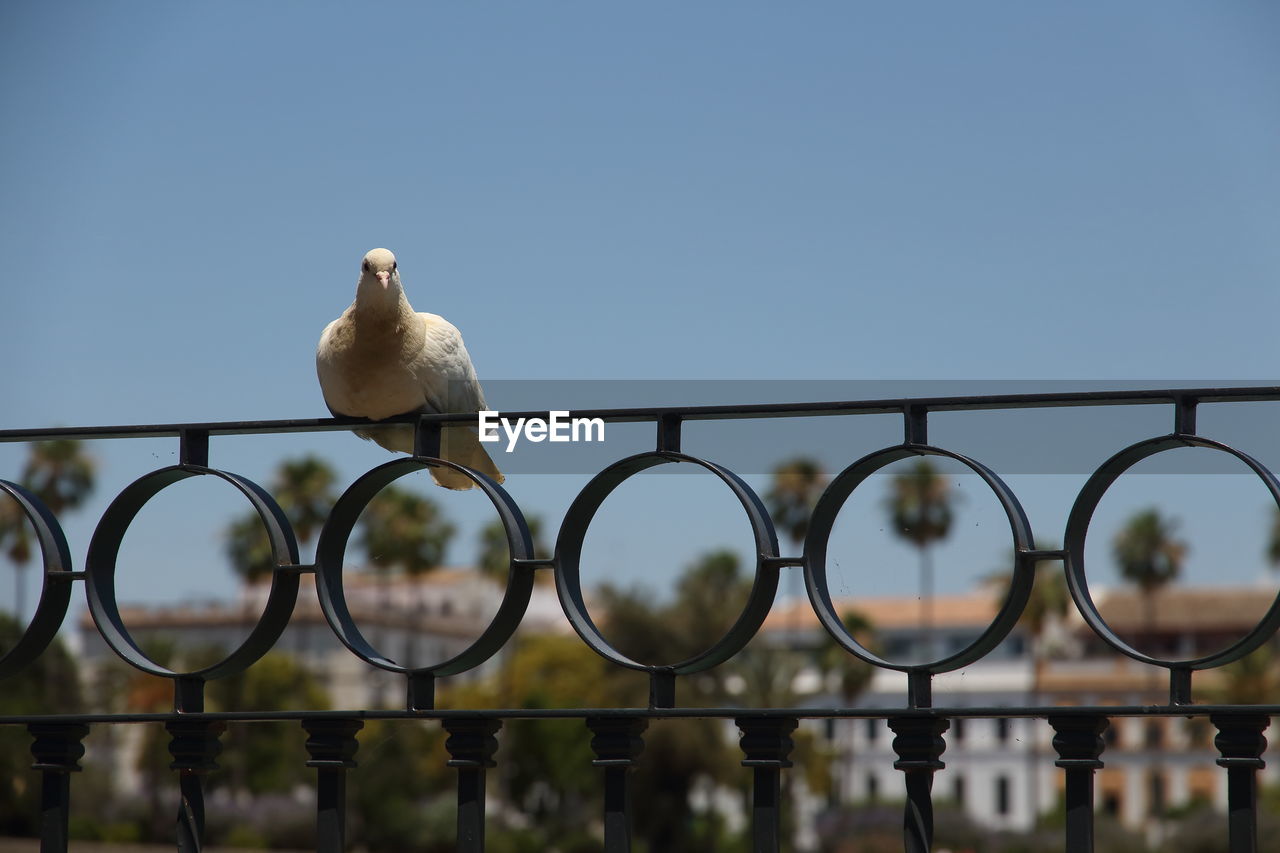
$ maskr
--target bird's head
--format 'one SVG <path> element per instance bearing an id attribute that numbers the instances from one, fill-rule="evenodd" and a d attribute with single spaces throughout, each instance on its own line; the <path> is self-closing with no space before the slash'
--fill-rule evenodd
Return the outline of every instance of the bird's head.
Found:
<path id="1" fill-rule="evenodd" d="M 396 258 L 392 252 L 384 248 L 375 248 L 365 255 L 362 262 L 361 275 L 358 289 L 360 293 L 377 294 L 398 298 L 401 291 L 401 285 L 397 269 Z"/>

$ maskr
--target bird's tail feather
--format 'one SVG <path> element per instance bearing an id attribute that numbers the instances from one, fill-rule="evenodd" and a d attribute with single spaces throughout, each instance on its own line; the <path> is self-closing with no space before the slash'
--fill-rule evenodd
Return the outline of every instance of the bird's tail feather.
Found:
<path id="1" fill-rule="evenodd" d="M 499 483 L 504 482 L 505 478 L 480 443 L 475 428 L 464 426 L 450 426 L 442 431 L 441 444 L 441 457 L 447 460 L 468 467 L 485 474 Z M 432 469 L 432 477 L 436 483 L 447 488 L 456 489 L 471 489 L 473 484 L 471 480 L 458 472 L 448 469 Z"/>

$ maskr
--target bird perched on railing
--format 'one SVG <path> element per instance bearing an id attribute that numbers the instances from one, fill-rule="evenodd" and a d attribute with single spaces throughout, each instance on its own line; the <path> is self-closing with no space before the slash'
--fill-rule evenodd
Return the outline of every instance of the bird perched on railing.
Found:
<path id="1" fill-rule="evenodd" d="M 317 373 L 326 405 L 335 416 L 363 417 L 378 420 L 409 413 L 473 413 L 486 408 L 484 394 L 458 329 L 438 315 L 415 312 L 404 294 L 394 254 L 379 247 L 364 255 L 354 303 L 323 330 L 316 354 Z M 501 483 L 503 476 L 480 444 L 474 426 L 448 425 L 441 433 L 441 458 L 481 471 Z M 407 424 L 355 430 L 356 434 L 393 451 L 413 453 L 413 427 Z M 431 474 L 437 484 L 454 489 L 472 488 L 472 481 L 456 471 L 433 467 Z"/>

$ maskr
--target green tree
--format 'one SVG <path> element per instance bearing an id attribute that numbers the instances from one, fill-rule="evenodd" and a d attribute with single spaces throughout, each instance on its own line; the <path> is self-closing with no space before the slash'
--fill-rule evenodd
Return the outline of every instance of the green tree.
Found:
<path id="1" fill-rule="evenodd" d="M 336 498 L 334 492 L 335 472 L 320 456 L 309 454 L 297 458 L 284 460 L 277 472 L 272 491 L 274 496 L 289 520 L 299 543 L 310 543 L 327 518 Z"/>
<path id="2" fill-rule="evenodd" d="M 230 724 L 224 737 L 225 747 L 218 760 L 221 771 L 210 777 L 212 785 L 228 784 L 238 790 L 256 794 L 288 791 L 312 783 L 314 772 L 305 766 L 308 756 L 304 747 L 305 738 L 296 723 L 257 723 Z M 206 701 L 211 711 L 256 711 L 292 708 L 307 710 L 326 710 L 329 706 L 328 696 L 313 675 L 288 654 L 271 651 L 241 674 L 210 682 L 206 689 Z"/>
<path id="3" fill-rule="evenodd" d="M 477 566 L 483 574 L 501 585 L 506 583 L 510 560 L 510 552 L 507 541 L 505 527 L 500 519 L 493 519 L 481 529 L 478 537 L 479 543 Z M 542 559 L 551 556 L 551 551 L 542 538 L 542 519 L 538 516 L 529 516 L 525 519 L 533 541 L 535 557 Z"/>
<path id="4" fill-rule="evenodd" d="M 741 611 L 751 584 L 742 576 L 735 553 L 717 550 L 699 558 L 682 573 L 673 602 L 658 606 L 643 592 L 605 587 L 598 593 L 610 642 L 625 653 L 645 663 L 672 663 L 703 651 L 726 633 Z M 651 851 L 691 851 L 716 848 L 714 841 L 690 830 L 695 825 L 715 827 L 714 821 L 696 820 L 688 799 L 699 779 L 721 784 L 737 780 L 739 755 L 726 741 L 723 727 L 711 720 L 655 720 L 645 735 L 645 751 L 633 778 L 636 827 Z M 735 670 L 728 664 L 679 680 L 677 702 L 683 706 L 724 704 Z M 621 704 L 636 704 L 647 684 L 614 672 Z"/>
<path id="5" fill-rule="evenodd" d="M 1215 703 L 1239 705 L 1255 704 L 1260 705 L 1273 703 L 1280 692 L 1280 659 L 1273 645 L 1264 645 L 1242 658 L 1213 671 L 1216 678 L 1216 684 L 1207 691 L 1209 701 Z"/>
<path id="6" fill-rule="evenodd" d="M 319 531 L 335 502 L 334 489 L 335 475 L 331 467 L 319 457 L 310 454 L 282 462 L 273 477 L 270 491 L 285 514 L 299 542 L 304 545 L 309 543 Z M 253 583 L 271 576 L 275 566 L 266 533 L 256 512 L 251 509 L 230 524 L 225 532 L 226 554 L 234 569 L 246 582 Z"/>
<path id="7" fill-rule="evenodd" d="M 921 626 L 927 658 L 938 657 L 933 618 L 934 574 L 931 547 L 949 534 L 953 520 L 953 504 L 955 500 L 950 481 L 928 458 L 920 457 L 904 472 L 894 476 L 890 484 L 890 493 L 885 503 L 889 513 L 892 530 L 918 550 L 920 559 Z"/>
<path id="8" fill-rule="evenodd" d="M 1280 506 L 1273 509 L 1271 517 L 1272 518 L 1269 538 L 1266 550 L 1266 557 L 1273 570 L 1280 569 Z"/>
<path id="9" fill-rule="evenodd" d="M 512 719 L 505 722 L 499 736 L 500 745 L 494 782 L 502 785 L 504 798 L 531 823 L 542 842 L 540 849 L 559 848 L 564 840 L 599 817 L 600 770 L 593 766 L 589 732 L 580 720 L 530 720 Z M 618 670 L 588 648 L 576 635 L 543 634 L 526 637 L 504 663 L 504 673 L 480 683 L 452 688 L 441 696 L 442 708 L 511 707 L 537 709 L 572 707 L 613 707 L 628 704 L 620 693 L 626 691 L 625 682 L 642 683 L 634 674 L 620 680 Z"/>
<path id="10" fill-rule="evenodd" d="M 852 707 L 858 696 L 866 690 L 875 674 L 875 667 L 852 655 L 833 641 L 828 641 L 818 650 L 817 661 L 827 685 L 832 686 L 840 697 L 844 707 Z M 846 631 L 867 649 L 874 649 L 874 626 L 864 614 L 855 610 L 845 610 L 840 617 Z"/>
<path id="11" fill-rule="evenodd" d="M 60 639 L 56 639 L 35 662 L 4 681 L 4 688 L 0 693 L 0 715 L 48 714 L 77 713 L 83 710 L 77 670 L 73 659 Z M 24 726 L 2 726 L 0 730 L 0 835 L 10 836 L 33 835 L 38 831 L 40 815 L 40 776 L 31 770 L 30 737 Z M 25 628 L 9 614 L 0 613 L 0 648 L 9 649 L 17 643 Z"/>
<path id="12" fill-rule="evenodd" d="M 1070 611 L 1072 604 L 1064 573 L 1060 563 L 1041 561 L 1036 563 L 1032 589 L 1026 605 L 1019 619 L 1018 625 L 1028 638 L 1033 665 L 1033 695 L 1038 693 L 1045 663 L 1053 653 L 1051 646 L 1053 628 L 1060 624 Z M 1013 575 L 1011 570 L 993 573 L 987 577 L 995 596 L 998 607 L 1008 598 Z M 1037 550 L 1053 550 L 1052 546 L 1036 543 Z"/>
<path id="13" fill-rule="evenodd" d="M 1159 590 L 1176 579 L 1180 574 L 1188 548 L 1186 544 L 1175 537 L 1176 520 L 1164 518 L 1155 507 L 1136 512 L 1123 526 L 1113 541 L 1113 555 L 1120 574 L 1124 580 L 1137 586 L 1143 601 L 1143 632 L 1151 642 L 1156 628 L 1156 596 Z"/>
<path id="14" fill-rule="evenodd" d="M 820 463 L 813 458 L 801 456 L 786 461 L 775 467 L 772 473 L 770 486 L 764 497 L 775 526 L 789 538 L 798 550 L 807 534 L 813 508 L 828 482 L 828 478 Z"/>
<path id="15" fill-rule="evenodd" d="M 369 504 L 361 518 L 361 544 L 371 564 L 383 572 L 389 572 L 397 568 L 412 576 L 417 576 L 443 564 L 449 542 L 455 531 L 454 526 L 446 520 L 434 502 L 415 492 L 392 485 L 383 489 Z"/>
<path id="16" fill-rule="evenodd" d="M 72 439 L 53 439 L 32 443 L 21 476 L 21 484 L 35 495 L 55 515 L 80 507 L 93 491 L 96 462 L 84 451 L 82 442 Z M 0 500 L 0 546 L 15 565 L 15 614 L 21 617 L 25 609 L 26 587 L 26 568 L 32 557 L 32 534 L 28 522 L 16 503 L 10 500 Z"/>
<path id="17" fill-rule="evenodd" d="M 362 849 L 374 853 L 398 853 L 405 850 L 440 851 L 453 849 L 452 825 L 454 805 L 451 801 L 457 772 L 447 767 L 448 756 L 444 748 L 445 737 L 440 724 L 414 720 L 369 720 L 359 734 L 358 767 L 348 775 L 348 849 Z M 434 803 L 442 803 L 448 807 L 445 817 L 429 807 Z"/>

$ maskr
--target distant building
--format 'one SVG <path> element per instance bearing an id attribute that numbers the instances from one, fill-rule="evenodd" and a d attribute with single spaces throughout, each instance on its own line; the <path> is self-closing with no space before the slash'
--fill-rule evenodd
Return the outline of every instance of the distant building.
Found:
<path id="1" fill-rule="evenodd" d="M 448 660 L 467 648 L 489 624 L 501 601 L 502 589 L 478 571 L 467 569 L 437 569 L 415 578 L 403 576 L 384 577 L 367 572 L 349 572 L 344 578 L 344 592 L 350 614 L 367 641 L 384 656 L 401 664 L 423 666 Z M 406 686 L 404 676 L 378 669 L 355 656 L 342 645 L 323 618 L 312 575 L 303 575 L 293 616 L 273 650 L 293 655 L 314 674 L 336 708 L 404 707 Z M 214 649 L 230 650 L 240 645 L 256 624 L 270 588 L 264 583 L 243 586 L 239 602 L 121 607 L 121 616 L 131 636 L 144 648 L 172 645 L 178 654 Z M 536 583 L 520 632 L 531 633 L 571 631 L 549 578 Z M 86 613 L 80 618 L 80 640 L 87 665 L 115 657 Z M 461 680 L 477 677 L 495 663 L 491 661 L 477 671 L 454 677 Z"/>
<path id="2" fill-rule="evenodd" d="M 972 666 L 934 679 L 935 706 L 999 707 L 1166 704 L 1169 700 L 1168 671 L 1141 664 L 1117 652 L 1096 636 L 1073 610 L 1064 624 L 1053 626 L 1055 651 L 1038 670 L 1030 654 L 1031 638 L 1018 626 L 992 654 Z M 1038 816 L 1057 807 L 1063 792 L 1063 772 L 1054 766 L 1053 731 L 1044 719 L 953 719 L 933 792 L 937 801 L 952 801 L 985 826 L 1015 830 L 1030 829 Z M 1214 730 L 1204 719 L 1113 719 L 1096 784 L 1098 806 L 1130 827 L 1158 833 L 1158 814 L 1199 801 L 1226 811 L 1226 773 L 1215 765 Z M 1228 588 L 1169 588 L 1159 591 L 1151 608 L 1133 588 L 1094 591 L 1098 610 L 1117 634 L 1147 653 L 1166 659 L 1189 659 L 1223 648 L 1240 638 L 1260 620 L 1275 598 L 1274 591 L 1251 587 Z M 846 804 L 904 797 L 902 773 L 894 769 L 893 733 L 883 720 L 814 721 L 839 755 L 835 797 Z M 915 597 L 846 599 L 835 602 L 837 612 L 856 611 L 873 625 L 879 655 L 898 663 L 923 660 L 927 641 L 921 626 L 922 605 Z M 995 592 L 985 590 L 934 598 L 932 647 L 950 655 L 972 643 L 997 615 Z M 775 607 L 763 627 L 771 642 L 811 649 L 826 640 L 808 600 Z M 856 703 L 857 707 L 892 709 L 906 705 L 906 676 L 881 669 Z M 1196 696 L 1207 696 L 1226 687 L 1221 672 L 1195 674 Z M 1278 778 L 1274 765 L 1263 772 L 1263 779 Z"/>

